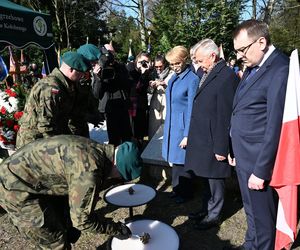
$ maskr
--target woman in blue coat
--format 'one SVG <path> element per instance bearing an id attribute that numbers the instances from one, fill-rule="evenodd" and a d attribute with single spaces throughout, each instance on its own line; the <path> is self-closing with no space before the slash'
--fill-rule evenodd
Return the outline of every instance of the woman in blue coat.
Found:
<path id="1" fill-rule="evenodd" d="M 189 56 L 188 50 L 182 46 L 176 46 L 167 53 L 166 58 L 170 66 L 175 73 L 168 82 L 168 86 L 166 90 L 167 112 L 165 121 L 162 151 L 163 158 L 173 166 L 172 171 L 172 177 L 173 197 L 176 197 L 176 203 L 183 203 L 188 196 L 187 188 L 186 184 L 191 182 L 189 181 L 190 175 L 184 171 L 185 153 L 185 148 L 187 144 L 187 139 L 189 128 L 191 112 L 193 104 L 193 100 L 199 83 L 199 78 L 191 70 L 186 63 Z"/>

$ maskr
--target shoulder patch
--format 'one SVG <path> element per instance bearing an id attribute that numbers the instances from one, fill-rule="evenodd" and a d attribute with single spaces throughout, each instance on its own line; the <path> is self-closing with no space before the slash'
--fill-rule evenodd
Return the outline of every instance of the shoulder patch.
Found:
<path id="1" fill-rule="evenodd" d="M 52 95 L 53 94 L 58 94 L 59 93 L 59 89 L 53 88 L 51 90 Z"/>

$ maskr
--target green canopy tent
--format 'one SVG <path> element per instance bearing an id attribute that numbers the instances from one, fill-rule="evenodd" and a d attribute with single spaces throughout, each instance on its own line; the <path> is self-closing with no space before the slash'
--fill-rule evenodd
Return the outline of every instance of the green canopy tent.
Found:
<path id="1" fill-rule="evenodd" d="M 43 13 L 37 12 L 23 6 L 14 3 L 7 0 L 0 0 L 0 50 L 3 50 L 6 46 L 10 45 L 16 48 L 21 49 L 26 47 L 30 45 L 36 45 L 44 51 L 45 59 L 45 66 L 47 73 L 51 72 L 53 68 L 57 66 L 56 54 L 55 49 L 53 38 L 51 19 L 51 16 Z"/>

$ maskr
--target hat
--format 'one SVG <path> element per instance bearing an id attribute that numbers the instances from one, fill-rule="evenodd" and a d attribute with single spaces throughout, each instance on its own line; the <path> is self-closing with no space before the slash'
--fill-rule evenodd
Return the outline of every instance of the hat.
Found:
<path id="1" fill-rule="evenodd" d="M 119 172 L 125 180 L 129 181 L 137 178 L 141 175 L 142 165 L 142 161 L 140 157 L 138 148 L 137 148 L 136 144 L 135 144 L 131 142 L 126 142 L 118 146 L 118 150 L 116 156 L 116 165 Z"/>
<path id="2" fill-rule="evenodd" d="M 64 53 L 62 57 L 62 61 L 68 65 L 70 67 L 76 70 L 81 72 L 85 72 L 90 69 L 91 66 L 89 62 L 84 56 L 76 52 L 71 51 L 67 51 L 69 52 Z"/>
<path id="3" fill-rule="evenodd" d="M 84 56 L 87 60 L 91 61 L 95 61 L 99 59 L 101 55 L 101 54 L 99 50 L 95 45 L 91 44 L 84 44 L 77 49 L 77 53 L 78 53 Z"/>

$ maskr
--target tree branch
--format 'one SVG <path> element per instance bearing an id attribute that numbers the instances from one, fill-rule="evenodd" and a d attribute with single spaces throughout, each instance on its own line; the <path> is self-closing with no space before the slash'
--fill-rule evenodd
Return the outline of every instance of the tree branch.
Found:
<path id="1" fill-rule="evenodd" d="M 120 7 L 125 7 L 130 9 L 138 15 L 139 13 L 137 7 L 133 7 L 133 8 L 126 6 L 116 5 L 115 2 L 116 1 L 106 1 L 106 3 L 111 5 L 113 8 L 113 4 L 114 5 Z M 106 8 L 113 13 L 115 13 L 115 11 L 111 8 L 109 7 L 111 6 L 106 5 Z"/>
<path id="2" fill-rule="evenodd" d="M 300 8 L 300 4 L 298 5 L 293 6 L 289 7 L 286 7 L 286 9 L 289 9 Z"/>
<path id="3" fill-rule="evenodd" d="M 118 0 L 113 0 L 115 1 L 105 1 L 108 3 L 115 6 L 120 7 L 130 8 L 131 9 L 138 8 L 138 6 L 131 5 L 127 4 L 123 4 L 122 2 Z"/>

